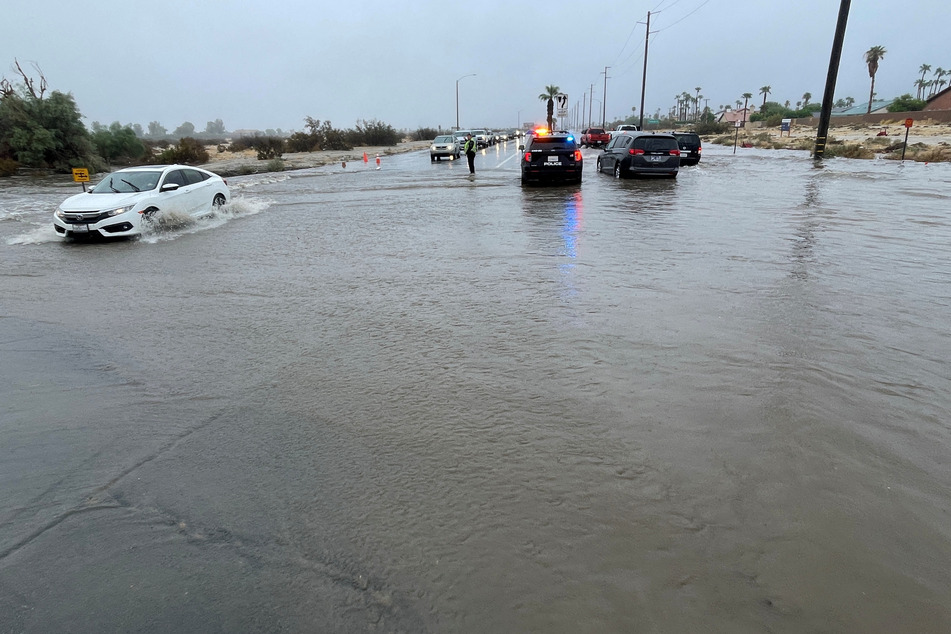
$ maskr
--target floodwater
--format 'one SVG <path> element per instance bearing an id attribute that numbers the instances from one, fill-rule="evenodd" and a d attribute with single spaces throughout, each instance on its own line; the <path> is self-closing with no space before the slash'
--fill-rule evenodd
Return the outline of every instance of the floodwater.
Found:
<path id="1" fill-rule="evenodd" d="M 229 179 L 235 199 L 217 218 L 119 243 L 63 243 L 50 229 L 51 212 L 76 186 L 61 179 L 0 181 L 0 631 L 760 632 L 948 632 L 951 622 L 951 165 L 833 159 L 818 167 L 802 152 L 705 147 L 704 160 L 672 181 L 620 181 L 593 171 L 597 152 L 589 149 L 581 187 L 521 188 L 514 142 L 480 153 L 474 180 L 461 163 L 430 163 L 425 152 L 384 157 L 379 170 L 371 163 Z"/>

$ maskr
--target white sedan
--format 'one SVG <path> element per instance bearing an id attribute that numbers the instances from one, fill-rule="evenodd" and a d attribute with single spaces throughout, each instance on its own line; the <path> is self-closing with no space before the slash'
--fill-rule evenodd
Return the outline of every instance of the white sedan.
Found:
<path id="1" fill-rule="evenodd" d="M 216 209 L 230 201 L 230 191 L 225 180 L 213 173 L 200 168 L 181 165 L 147 166 L 125 168 L 107 175 L 91 190 L 67 198 L 54 212 L 53 223 L 57 234 L 66 237 L 102 236 L 107 237 L 137 236 L 143 232 L 143 224 L 150 221 L 160 213 L 168 217 L 195 218 L 212 214 Z"/>

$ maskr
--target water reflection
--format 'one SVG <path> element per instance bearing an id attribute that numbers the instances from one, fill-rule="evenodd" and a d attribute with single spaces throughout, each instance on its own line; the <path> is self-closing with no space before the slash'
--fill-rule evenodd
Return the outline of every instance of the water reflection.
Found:
<path id="1" fill-rule="evenodd" d="M 579 253 L 580 240 L 583 230 L 584 206 L 582 192 L 577 188 L 568 189 L 524 190 L 523 197 L 523 211 L 528 218 L 535 221 L 535 225 L 543 229 L 542 251 L 557 257 L 557 266 L 563 301 L 576 296 L 578 292 L 574 275 Z"/>

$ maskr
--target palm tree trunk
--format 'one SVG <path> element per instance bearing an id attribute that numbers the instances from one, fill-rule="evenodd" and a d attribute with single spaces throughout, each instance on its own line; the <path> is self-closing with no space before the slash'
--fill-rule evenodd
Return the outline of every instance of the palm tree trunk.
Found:
<path id="1" fill-rule="evenodd" d="M 867 114 L 871 114 L 872 108 L 872 103 L 874 92 L 874 88 L 875 78 L 873 74 L 871 77 L 871 84 L 869 101 L 868 105 Z"/>

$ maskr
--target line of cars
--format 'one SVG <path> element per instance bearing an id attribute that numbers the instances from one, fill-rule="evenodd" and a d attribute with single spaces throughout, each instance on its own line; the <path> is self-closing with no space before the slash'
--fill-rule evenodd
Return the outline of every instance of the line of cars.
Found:
<path id="1" fill-rule="evenodd" d="M 590 128 L 584 131 L 580 140 L 568 131 L 555 132 L 539 129 L 527 135 L 526 143 L 519 148 L 523 153 L 520 161 L 522 183 L 557 182 L 580 183 L 582 177 L 583 157 L 579 147 L 605 145 L 597 159 L 596 168 L 599 173 L 611 173 L 617 178 L 643 176 L 654 176 L 676 178 L 681 165 L 695 165 L 699 163 L 702 150 L 700 136 L 691 132 L 646 132 L 635 130 L 616 130 L 606 142 L 592 134 L 602 135 L 604 129 Z"/>
<path id="2" fill-rule="evenodd" d="M 472 134 L 480 150 L 498 143 L 514 139 L 521 135 L 520 131 L 513 129 L 498 131 L 492 131 L 485 129 L 472 129 L 470 130 L 459 130 L 449 134 L 436 136 L 430 147 L 430 154 L 431 162 L 440 161 L 443 157 L 452 160 L 458 160 L 462 154 L 467 134 Z"/>

